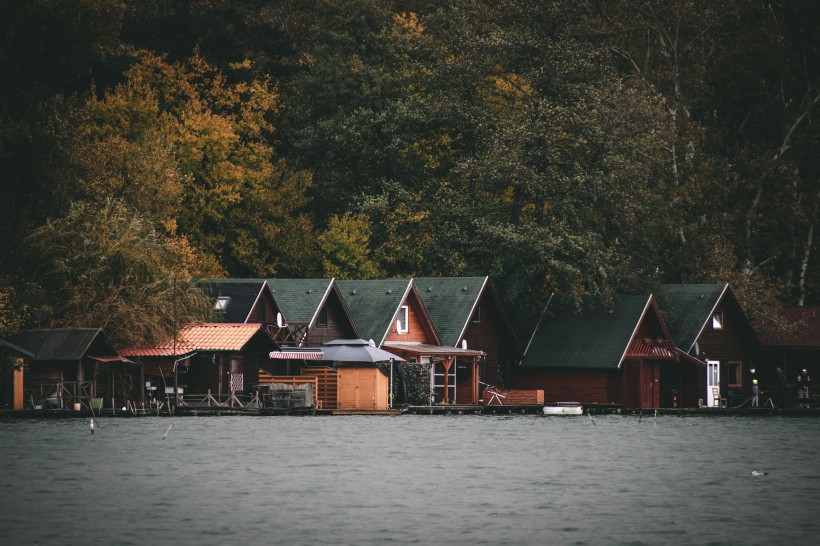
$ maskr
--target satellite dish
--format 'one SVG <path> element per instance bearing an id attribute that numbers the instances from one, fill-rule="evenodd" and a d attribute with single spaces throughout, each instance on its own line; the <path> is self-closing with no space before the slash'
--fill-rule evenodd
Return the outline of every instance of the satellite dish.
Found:
<path id="1" fill-rule="evenodd" d="M 368 343 L 371 347 L 375 347 L 376 346 L 374 341 L 373 339 L 369 339 Z"/>
<path id="2" fill-rule="evenodd" d="M 466 350 L 467 348 L 467 341 L 468 340 L 464 339 L 462 341 L 462 349 Z"/>
<path id="3" fill-rule="evenodd" d="M 277 318 L 276 316 L 277 325 L 279 328 L 283 327 L 283 318 L 281 312 L 277 312 Z"/>

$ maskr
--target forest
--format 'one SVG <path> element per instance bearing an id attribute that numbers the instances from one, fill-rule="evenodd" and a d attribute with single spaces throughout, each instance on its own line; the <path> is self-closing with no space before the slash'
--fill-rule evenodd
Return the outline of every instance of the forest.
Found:
<path id="1" fill-rule="evenodd" d="M 181 320 L 207 316 L 209 309 L 195 282 L 200 277 L 335 277 L 339 279 L 426 276 L 490 276 L 514 322 L 534 321 L 552 293 L 581 308 L 589 301 L 608 306 L 617 294 L 648 292 L 661 283 L 730 283 L 755 324 L 771 328 L 773 305 L 820 305 L 820 266 L 815 229 L 820 201 L 820 6 L 816 0 L 494 0 L 411 1 L 369 0 L 0 0 L 0 336 L 24 327 L 101 326 L 117 347 L 158 340 Z"/>

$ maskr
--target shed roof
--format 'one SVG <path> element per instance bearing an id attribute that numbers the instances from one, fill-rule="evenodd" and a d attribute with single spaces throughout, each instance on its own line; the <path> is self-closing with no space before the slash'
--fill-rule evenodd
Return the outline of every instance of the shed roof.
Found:
<path id="1" fill-rule="evenodd" d="M 579 314 L 570 306 L 554 311 L 553 316 L 543 321 L 534 335 L 522 365 L 534 367 L 609 368 L 618 368 L 641 321 L 652 301 L 652 295 L 624 295 L 618 297 L 611 311 L 606 310 L 599 306 L 592 310 Z"/>
<path id="2" fill-rule="evenodd" d="M 378 280 L 342 280 L 336 281 L 351 315 L 359 330 L 361 337 L 365 339 L 373 339 L 377 346 L 381 346 L 396 315 L 401 305 L 412 286 L 412 281 L 408 279 L 380 279 Z"/>
<path id="3" fill-rule="evenodd" d="M 225 323 L 241 323 L 247 321 L 253 308 L 261 295 L 265 287 L 265 279 L 203 279 L 198 282 L 205 292 L 214 300 L 220 297 L 230 297 L 229 301 L 223 312 Z"/>
<path id="4" fill-rule="evenodd" d="M 657 298 L 675 345 L 686 352 L 690 352 L 728 289 L 728 284 L 663 284 L 657 294 Z"/>
<path id="5" fill-rule="evenodd" d="M 21 330 L 15 335 L 8 339 L 5 345 L 13 349 L 12 345 L 21 348 L 29 355 L 34 355 L 34 360 L 49 361 L 78 361 L 91 352 L 97 356 L 119 356 L 100 328 L 56 328 L 54 329 L 43 329 Z"/>
<path id="6" fill-rule="evenodd" d="M 231 351 L 241 351 L 258 334 L 268 341 L 271 348 L 276 346 L 261 324 L 255 323 L 205 323 L 203 324 L 185 324 L 177 334 L 176 344 L 172 338 L 161 344 L 152 347 L 123 350 L 123 354 L 130 356 L 154 357 L 159 356 L 178 356 L 197 351 L 226 352 Z"/>
<path id="7" fill-rule="evenodd" d="M 766 332 L 761 336 L 763 344 L 772 347 L 815 348 L 820 347 L 820 307 L 784 307 L 773 311 L 780 322 L 784 323 L 785 329 L 779 332 Z"/>

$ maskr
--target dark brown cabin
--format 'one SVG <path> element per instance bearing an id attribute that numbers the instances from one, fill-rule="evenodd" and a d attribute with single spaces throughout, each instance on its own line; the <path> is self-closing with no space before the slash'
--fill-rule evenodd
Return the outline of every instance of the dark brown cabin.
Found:
<path id="1" fill-rule="evenodd" d="M 47 329 L 22 330 L 7 340 L 0 340 L 0 348 L 16 362 L 2 379 L 2 405 L 15 409 L 74 409 L 94 407 L 99 410 L 104 399 L 108 407 L 119 394 L 117 378 L 128 375 L 126 367 L 130 362 L 115 350 L 100 328 L 59 328 Z"/>
<path id="2" fill-rule="evenodd" d="M 682 403 L 680 395 L 685 374 L 694 364 L 679 358 L 653 297 L 647 296 L 619 296 L 611 310 L 598 307 L 579 314 L 570 306 L 556 310 L 541 323 L 533 335 L 522 364 L 510 370 L 511 389 L 543 390 L 545 403 L 574 402 L 590 404 L 621 405 L 625 408 L 650 408 L 673 407 Z"/>
<path id="3" fill-rule="evenodd" d="M 739 406 L 748 402 L 751 396 L 752 380 L 760 375 L 768 366 L 758 337 L 740 304 L 728 284 L 668 284 L 662 285 L 657 294 L 658 302 L 676 347 L 692 359 L 705 363 L 704 374 L 698 384 L 697 400 L 708 406 Z"/>

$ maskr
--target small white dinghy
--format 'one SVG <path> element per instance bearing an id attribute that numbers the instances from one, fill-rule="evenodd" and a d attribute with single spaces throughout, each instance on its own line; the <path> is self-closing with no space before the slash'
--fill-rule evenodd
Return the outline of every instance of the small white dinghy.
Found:
<path id="1" fill-rule="evenodd" d="M 558 402 L 553 404 L 543 407 L 543 413 L 546 415 L 583 415 L 583 408 L 581 404 L 577 402 Z"/>

